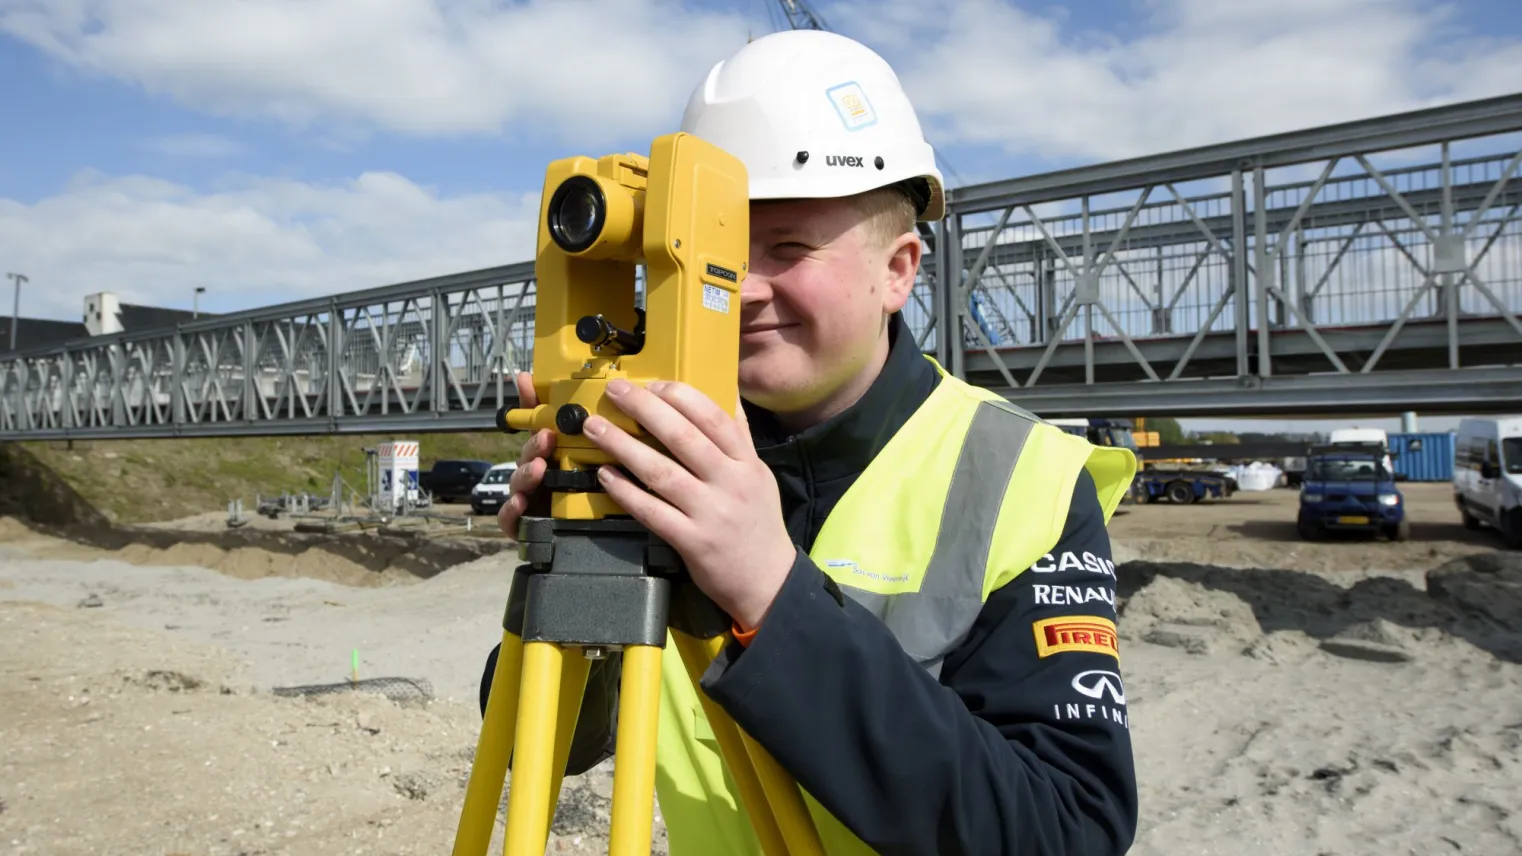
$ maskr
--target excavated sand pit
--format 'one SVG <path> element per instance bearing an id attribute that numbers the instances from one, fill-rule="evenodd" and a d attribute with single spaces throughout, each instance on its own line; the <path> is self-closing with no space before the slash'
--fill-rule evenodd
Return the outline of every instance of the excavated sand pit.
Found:
<path id="1" fill-rule="evenodd" d="M 475 696 L 484 657 L 496 640 L 513 555 L 506 540 L 470 539 L 411 548 L 372 535 L 327 536 L 179 531 L 165 541 L 134 531 L 116 551 L 0 521 L 0 839 L 12 853 L 374 854 L 448 852 L 480 721 Z M 1522 852 L 1522 559 L 1459 527 L 1441 485 L 1408 488 L 1417 522 L 1412 541 L 1300 544 L 1282 530 L 1294 497 L 1286 491 L 1190 508 L 1133 508 L 1115 520 L 1125 695 L 1141 778 L 1142 814 L 1137 856 L 1229 854 L 1510 854 Z M 566 783 L 549 852 L 605 852 L 611 763 Z M 433 699 L 393 701 L 369 692 L 289 698 L 275 688 L 344 682 L 357 649 L 361 679 L 395 677 L 427 681 Z"/>

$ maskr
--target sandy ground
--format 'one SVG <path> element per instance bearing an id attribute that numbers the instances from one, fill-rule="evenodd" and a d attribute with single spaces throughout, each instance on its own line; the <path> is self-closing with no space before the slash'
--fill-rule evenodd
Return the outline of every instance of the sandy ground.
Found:
<path id="1" fill-rule="evenodd" d="M 372 535 L 300 538 L 269 524 L 229 534 L 209 515 L 144 533 L 86 544 L 0 519 L 0 838 L 0 852 L 18 854 L 386 854 L 449 852 L 479 724 L 475 698 L 483 656 L 495 641 L 512 556 L 473 538 L 434 543 Z M 1293 537 L 1294 492 L 1282 490 L 1183 508 L 1163 504 L 1130 509 L 1113 522 L 1122 593 L 1123 670 L 1144 800 L 1137 856 L 1209 854 L 1516 854 L 1522 845 L 1522 555 L 1500 553 L 1494 534 L 1461 528 L 1444 485 L 1411 485 L 1412 541 L 1302 544 Z M 611 764 L 566 783 L 549 852 L 605 852 Z M 273 689 L 347 681 L 356 649 L 361 679 L 395 677 L 394 691 L 284 697 Z"/>

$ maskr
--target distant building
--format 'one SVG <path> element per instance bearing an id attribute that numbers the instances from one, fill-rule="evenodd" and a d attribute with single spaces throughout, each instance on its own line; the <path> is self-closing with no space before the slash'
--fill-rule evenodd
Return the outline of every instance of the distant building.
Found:
<path id="1" fill-rule="evenodd" d="M 82 320 L 78 322 L 20 317 L 17 323 L 16 342 L 11 343 L 11 316 L 0 317 L 0 353 L 53 345 L 100 335 L 125 332 L 135 333 L 173 326 L 179 322 L 201 317 L 213 317 L 213 313 L 155 307 L 121 303 L 113 292 L 102 292 L 85 296 Z"/>

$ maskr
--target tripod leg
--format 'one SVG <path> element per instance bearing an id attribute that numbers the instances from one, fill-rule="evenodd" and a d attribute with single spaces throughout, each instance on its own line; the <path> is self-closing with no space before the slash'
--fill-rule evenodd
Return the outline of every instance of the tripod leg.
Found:
<path id="1" fill-rule="evenodd" d="M 737 733 L 767 801 L 775 816 L 780 833 L 786 842 L 787 852 L 793 856 L 824 856 L 824 847 L 800 790 L 792 778 L 759 743 L 738 728 L 721 708 L 719 716 L 727 728 L 732 728 Z"/>
<path id="2" fill-rule="evenodd" d="M 754 799 L 741 792 L 747 801 L 747 811 L 752 804 L 765 807 L 785 844 L 776 852 L 799 856 L 824 856 L 824 848 L 800 789 L 789 773 L 758 743 L 738 727 L 724 710 L 712 701 L 700 689 L 698 694 L 731 772 L 739 783 L 737 768 L 746 767 L 746 775 L 753 778 L 761 795 Z M 695 683 L 724 646 L 726 637 L 717 636 L 706 640 L 694 640 L 696 663 L 687 666 Z M 727 747 L 720 733 L 730 735 Z"/>
<path id="3" fill-rule="evenodd" d="M 485 856 L 491 840 L 513 743 L 518 708 L 523 648 L 520 636 L 505 630 L 492 680 L 493 691 L 488 699 L 454 845 L 453 856 Z"/>
<path id="4" fill-rule="evenodd" d="M 546 823 L 552 827 L 555 812 L 557 808 L 566 767 L 572 745 L 591 666 L 590 661 L 577 650 L 573 648 L 568 650 L 563 660 L 562 665 L 553 769 L 548 802 L 549 812 Z"/>
<path id="5" fill-rule="evenodd" d="M 556 735 L 563 667 L 566 651 L 560 644 L 547 642 L 528 642 L 523 647 L 523 658 L 520 707 L 514 743 L 514 774 L 509 796 L 505 856 L 544 856 L 553 809 L 550 797 L 564 771 L 554 768 L 557 743 Z"/>
<path id="6" fill-rule="evenodd" d="M 766 856 L 786 856 L 788 849 L 778 823 L 742 742 L 739 730 L 718 705 L 699 688 L 697 695 L 712 729 L 722 757 L 740 793 L 740 798 Z M 672 635 L 691 682 L 697 686 L 713 656 L 703 641 L 684 633 L 673 631 Z"/>
<path id="7" fill-rule="evenodd" d="M 609 856 L 630 856 L 649 853 L 653 827 L 654 789 L 659 715 L 662 647 L 648 645 L 631 645 L 624 648 L 620 688 L 619 719 L 617 728 Z"/>

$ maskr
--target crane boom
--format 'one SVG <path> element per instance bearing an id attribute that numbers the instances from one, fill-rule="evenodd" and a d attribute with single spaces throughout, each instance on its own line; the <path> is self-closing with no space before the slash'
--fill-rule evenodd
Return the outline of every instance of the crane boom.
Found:
<path id="1" fill-rule="evenodd" d="M 829 31 L 829 27 L 818 14 L 805 3 L 800 0 L 777 0 L 787 18 L 789 25 L 792 29 L 811 29 L 825 31 Z"/>

